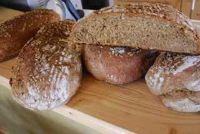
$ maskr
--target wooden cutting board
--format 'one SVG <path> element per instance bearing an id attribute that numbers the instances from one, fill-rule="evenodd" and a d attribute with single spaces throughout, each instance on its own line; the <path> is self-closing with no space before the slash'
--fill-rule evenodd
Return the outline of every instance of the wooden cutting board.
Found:
<path id="1" fill-rule="evenodd" d="M 62 107 L 55 109 L 54 111 L 64 116 L 74 120 L 87 126 L 97 130 L 98 132 L 107 134 L 112 133 L 126 134 L 127 133 L 154 134 L 200 134 L 200 113 L 181 113 L 170 110 L 163 106 L 159 99 L 155 96 L 150 93 L 143 79 L 136 82 L 130 84 L 124 85 L 112 85 L 96 80 L 90 75 L 86 74 L 83 79 L 81 88 L 79 90 L 69 103 Z M 6 62 L 0 63 L 0 75 L 4 76 L 6 79 L 0 77 L 0 83 L 5 86 L 9 88 L 8 79 L 11 76 L 11 68 L 15 63 L 15 58 Z M 0 21 L 6 20 L 10 17 L 21 13 L 16 11 L 4 8 L 0 8 Z"/>

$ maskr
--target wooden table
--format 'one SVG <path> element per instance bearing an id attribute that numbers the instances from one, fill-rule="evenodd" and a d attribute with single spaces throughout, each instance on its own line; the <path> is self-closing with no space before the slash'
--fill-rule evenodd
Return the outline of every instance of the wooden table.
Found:
<path id="1" fill-rule="evenodd" d="M 154 134 L 200 134 L 200 113 L 181 113 L 170 110 L 163 106 L 160 100 L 155 96 L 150 93 L 144 81 L 145 80 L 141 80 L 130 84 L 117 86 L 108 84 L 94 79 L 94 78 L 87 74 L 84 78 L 81 87 L 76 95 L 72 99 L 69 103 L 62 107 L 55 109 L 54 111 L 64 116 L 97 130 L 97 132 L 108 134 L 111 133 L 127 133 Z M 11 75 L 10 69 L 15 63 L 15 59 L 10 60 L 0 64 L 0 74 L 6 78 L 9 78 Z M 21 13 L 16 11 L 4 8 L 0 8 L 0 22 L 10 17 Z M 0 77 L 0 81 L 2 85 L 9 86 L 7 79 Z"/>

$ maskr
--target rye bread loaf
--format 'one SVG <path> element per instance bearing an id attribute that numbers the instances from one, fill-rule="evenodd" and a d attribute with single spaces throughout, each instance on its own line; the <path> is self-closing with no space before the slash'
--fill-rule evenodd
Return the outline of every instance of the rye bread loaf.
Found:
<path id="1" fill-rule="evenodd" d="M 144 50 L 125 47 L 113 47 L 107 46 L 89 45 L 85 45 L 83 50 L 84 54 L 83 56 L 84 62 L 85 65 L 87 69 L 96 79 L 105 81 L 112 84 L 124 84 L 132 82 L 141 78 L 147 71 L 154 62 L 155 59 L 157 55 L 156 52 L 146 51 Z"/>
<path id="2" fill-rule="evenodd" d="M 69 101 L 70 99 L 75 93 L 80 85 L 81 77 L 81 71 L 82 69 L 80 57 L 81 50 L 79 46 L 75 44 L 70 40 L 69 35 L 71 31 L 72 26 L 75 22 L 67 21 L 62 22 L 57 22 L 47 25 L 39 30 L 38 34 L 25 45 L 17 58 L 17 63 L 13 69 L 13 76 L 10 81 L 12 89 L 13 98 L 19 103 L 25 107 L 30 109 L 37 110 L 44 110 L 53 108 L 61 105 Z"/>
<path id="3" fill-rule="evenodd" d="M 21 49 L 29 39 L 35 35 L 39 29 L 39 28 L 48 23 L 55 22 L 60 20 L 59 15 L 54 12 L 53 10 L 43 9 L 36 9 L 38 10 L 34 10 L 15 17 L 12 19 L 6 21 L 1 24 L 0 25 L 0 61 L 3 61 L 11 58 L 17 55 Z"/>
<path id="4" fill-rule="evenodd" d="M 181 54 L 169 53 L 162 53 L 156 60 L 153 66 L 150 68 L 145 77 L 147 85 L 153 94 L 160 96 L 166 106 L 178 111 L 187 112 L 195 112 L 200 111 L 200 56 L 190 56 Z"/>
<path id="5" fill-rule="evenodd" d="M 169 5 L 158 3 L 153 3 L 139 2 L 122 6 L 118 6 L 108 7 L 95 12 L 88 16 L 80 20 L 73 28 L 72 36 L 74 37 L 74 41 L 78 43 L 95 44 L 115 46 L 125 46 L 137 48 L 148 49 L 154 49 L 158 50 L 176 52 L 196 54 L 200 54 L 200 40 L 198 35 L 195 29 L 189 19 L 183 14 Z"/>

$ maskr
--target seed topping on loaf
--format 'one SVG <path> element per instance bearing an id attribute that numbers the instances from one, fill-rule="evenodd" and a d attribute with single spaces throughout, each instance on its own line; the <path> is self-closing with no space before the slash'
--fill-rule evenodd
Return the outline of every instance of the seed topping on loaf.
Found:
<path id="1" fill-rule="evenodd" d="M 21 51 L 17 59 L 17 62 L 13 69 L 13 78 L 11 78 L 10 83 L 13 90 L 13 96 L 16 101 L 26 107 L 32 109 L 42 110 L 46 109 L 53 108 L 69 100 L 71 96 L 75 93 L 77 89 L 80 84 L 81 72 L 81 65 L 80 61 L 81 47 L 70 40 L 69 36 L 72 26 L 75 22 L 67 21 L 61 22 L 53 22 L 55 23 L 45 25 L 37 34 L 37 35 L 30 40 Z"/>
<path id="2" fill-rule="evenodd" d="M 18 29 L 23 32 L 24 31 L 29 28 L 34 27 L 34 23 L 35 25 L 39 18 L 40 21 L 42 18 L 43 22 L 47 22 L 49 18 L 43 16 L 47 15 L 45 16 L 51 15 L 52 17 L 53 18 L 58 19 L 59 17 L 53 10 L 43 9 L 36 9 L 38 10 L 34 10 L 30 12 L 28 12 L 24 14 L 17 16 L 10 20 L 6 21 L 0 25 L 0 39 L 3 35 L 3 37 L 11 37 L 13 33 L 11 32 L 7 32 L 10 31 L 14 31 L 15 27 L 17 27 L 18 24 L 16 23 L 15 22 L 18 22 L 20 20 L 21 22 L 25 22 L 29 20 L 32 20 L 32 22 L 27 24 L 28 23 L 24 23 L 23 27 L 21 28 L 23 29 Z M 13 22 L 14 19 L 16 21 L 14 22 Z"/>
<path id="3" fill-rule="evenodd" d="M 57 24 L 53 23 L 47 24 L 49 25 L 44 26 L 38 31 L 36 36 L 38 37 L 41 36 L 56 37 L 54 36 L 59 37 L 64 37 L 69 36 L 70 31 L 71 33 L 71 28 L 74 24 L 74 22 L 69 20 L 67 20 L 68 25 L 62 25 L 63 21 L 58 22 Z M 69 32 L 65 32 L 64 30 L 61 29 L 64 29 L 68 31 Z"/>

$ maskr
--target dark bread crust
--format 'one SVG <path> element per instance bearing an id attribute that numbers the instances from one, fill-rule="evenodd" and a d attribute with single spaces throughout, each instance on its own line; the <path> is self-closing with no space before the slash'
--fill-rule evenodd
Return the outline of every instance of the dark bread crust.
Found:
<path id="1" fill-rule="evenodd" d="M 155 52 L 151 52 L 139 49 L 133 49 L 126 47 L 127 48 L 121 47 L 100 46 L 96 45 L 85 45 L 84 49 L 84 53 L 83 60 L 84 58 L 84 63 L 87 69 L 96 79 L 105 81 L 112 84 L 124 84 L 132 82 L 139 79 L 146 73 L 149 68 L 153 63 L 156 57 L 156 53 Z"/>
<path id="2" fill-rule="evenodd" d="M 30 11 L 6 21 L 4 23 L 0 24 L 0 61 L 8 60 L 9 59 L 17 55 L 19 55 L 18 54 L 20 50 L 31 37 L 33 37 L 42 26 L 48 23 L 55 22 L 60 20 L 59 15 L 54 12 L 54 11 L 46 9 L 39 9 L 31 11 Z"/>
<path id="3" fill-rule="evenodd" d="M 12 89 L 13 96 L 16 101 L 22 105 L 30 109 L 37 110 L 41 110 L 50 109 L 56 107 L 69 101 L 70 98 L 74 95 L 80 84 L 81 76 L 81 68 L 82 68 L 80 59 L 81 47 L 75 44 L 69 39 L 69 35 L 71 31 L 71 28 L 74 22 L 68 21 L 62 22 L 57 22 L 49 24 L 41 29 L 36 36 L 27 43 L 20 52 L 19 56 L 17 58 L 17 62 L 13 69 L 14 78 L 11 78 L 10 82 Z"/>
<path id="4" fill-rule="evenodd" d="M 108 7 L 95 12 L 89 16 L 82 19 L 74 26 L 72 34 L 75 42 L 81 43 L 92 44 L 98 44 L 114 46 L 124 46 L 136 48 L 149 49 L 154 49 L 158 50 L 185 53 L 200 54 L 200 41 L 199 36 L 196 31 L 189 19 L 189 18 L 171 6 L 159 3 L 153 4 L 151 3 L 141 2 L 120 6 Z"/>

